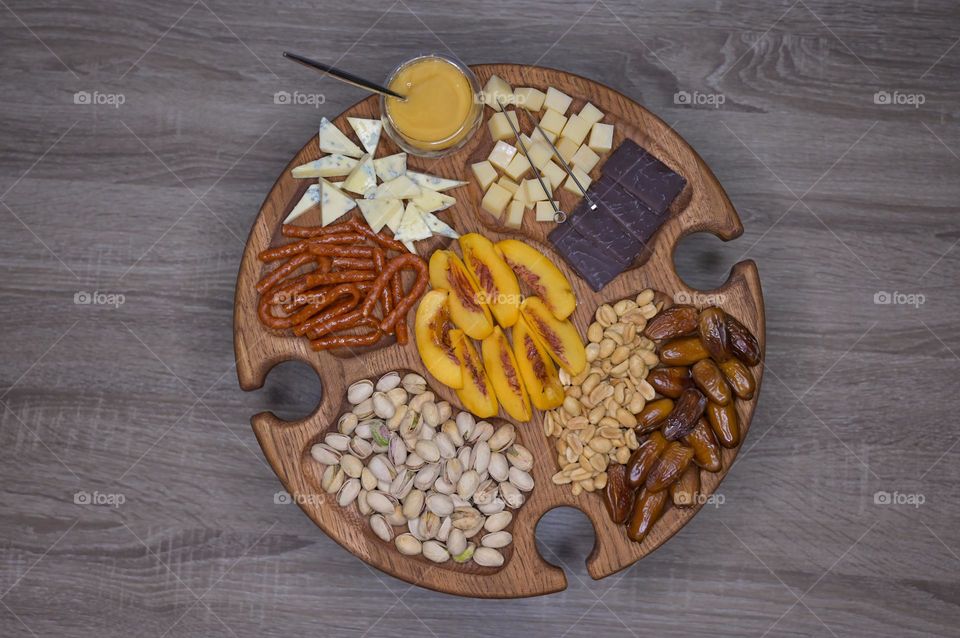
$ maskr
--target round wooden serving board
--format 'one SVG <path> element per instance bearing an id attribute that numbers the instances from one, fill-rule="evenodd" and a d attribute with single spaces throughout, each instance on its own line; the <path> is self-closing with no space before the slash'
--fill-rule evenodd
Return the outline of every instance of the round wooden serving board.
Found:
<path id="1" fill-rule="evenodd" d="M 266 272 L 256 255 L 267 247 L 288 241 L 279 236 L 281 221 L 313 180 L 297 180 L 290 176 L 290 168 L 320 157 L 315 133 L 282 173 L 264 202 L 249 236 L 238 275 L 234 321 L 236 362 L 240 386 L 247 391 L 260 388 L 272 367 L 283 361 L 300 360 L 312 366 L 322 381 L 322 400 L 314 413 L 301 421 L 287 423 L 268 411 L 252 416 L 252 425 L 264 453 L 283 484 L 308 516 L 332 538 L 366 563 L 413 584 L 448 593 L 475 597 L 506 598 L 540 595 L 563 590 L 568 585 L 563 570 L 545 561 L 536 548 L 535 527 L 546 511 L 565 505 L 583 510 L 595 528 L 595 546 L 587 561 L 588 573 L 598 580 L 633 564 L 665 542 L 696 514 L 700 506 L 684 509 L 670 508 L 640 545 L 629 541 L 622 526 L 611 524 L 598 493 L 572 496 L 569 485 L 555 486 L 550 477 L 558 470 L 554 440 L 543 436 L 543 413 L 535 410 L 532 422 L 518 425 L 518 440 L 534 453 L 536 486 L 510 526 L 514 540 L 502 568 L 482 568 L 473 563 L 436 565 L 423 558 L 401 556 L 392 545 L 377 539 L 353 505 L 343 509 L 319 488 L 320 473 L 308 450 L 345 410 L 345 387 L 360 378 L 374 379 L 387 371 L 416 371 L 425 377 L 438 397 L 459 407 L 455 393 L 432 378 L 423 367 L 413 338 L 412 311 L 409 315 L 411 342 L 402 348 L 386 338 L 365 353 L 313 353 L 305 339 L 271 332 L 258 321 L 256 283 Z M 603 122 L 615 124 L 614 149 L 628 136 L 686 178 L 687 186 L 671 207 L 670 217 L 654 238 L 649 254 L 597 294 L 575 276 L 545 238 L 554 225 L 534 221 L 530 211 L 520 232 L 506 229 L 479 208 L 482 194 L 471 173 L 469 164 L 484 159 L 493 145 L 485 124 L 463 150 L 437 161 L 409 156 L 410 169 L 467 181 L 469 185 L 447 192 L 457 198 L 456 205 L 439 216 L 461 233 L 481 232 L 494 241 L 519 236 L 547 254 L 572 282 L 579 304 L 571 319 L 583 336 L 599 304 L 629 297 L 648 287 L 664 293 L 665 299 L 687 298 L 695 305 L 718 305 L 743 322 L 765 345 L 763 298 L 756 265 L 751 260 L 738 263 L 721 289 L 700 292 L 687 287 L 674 270 L 673 250 L 683 236 L 705 230 L 727 241 L 738 237 L 743 230 L 739 217 L 712 172 L 692 148 L 660 119 L 613 89 L 575 75 L 551 69 L 508 64 L 473 66 L 482 84 L 495 73 L 515 87 L 530 86 L 545 91 L 550 85 L 574 97 L 573 113 L 589 100 L 606 114 Z M 342 113 L 333 122 L 353 136 L 345 117 L 380 118 L 377 97 L 371 96 Z M 705 496 L 713 493 L 736 457 L 738 448 L 723 451 L 723 471 L 714 474 L 702 472 L 702 491 Z M 760 392 L 750 401 L 736 402 L 744 438 Z M 416 244 L 423 257 L 452 240 L 436 238 Z M 377 157 L 400 151 L 384 134 Z M 576 198 L 563 190 L 560 199 L 563 210 L 572 211 Z M 311 210 L 297 224 L 319 224 L 319 215 Z M 522 130 L 530 132 L 531 118 L 521 115 Z M 759 385 L 763 369 L 761 364 L 753 369 Z M 599 178 L 602 160 L 591 176 Z"/>

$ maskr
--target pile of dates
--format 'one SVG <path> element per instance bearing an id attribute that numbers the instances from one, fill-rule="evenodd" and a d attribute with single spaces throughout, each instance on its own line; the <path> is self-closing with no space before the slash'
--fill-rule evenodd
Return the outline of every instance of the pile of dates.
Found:
<path id="1" fill-rule="evenodd" d="M 750 369 L 761 361 L 760 345 L 753 334 L 738 320 L 716 307 L 700 309 L 679 304 L 663 311 L 647 323 L 643 334 L 656 343 L 661 365 L 651 370 L 645 379 L 658 393 L 637 416 L 636 434 L 643 439 L 626 464 L 611 466 L 603 499 L 609 515 L 615 523 L 625 524 L 628 538 L 641 543 L 672 501 L 675 507 L 690 507 L 699 501 L 700 471 L 717 472 L 722 469 L 721 448 L 734 448 L 740 443 L 741 435 L 735 404 L 736 399 L 751 400 L 756 390 L 756 380 Z"/>

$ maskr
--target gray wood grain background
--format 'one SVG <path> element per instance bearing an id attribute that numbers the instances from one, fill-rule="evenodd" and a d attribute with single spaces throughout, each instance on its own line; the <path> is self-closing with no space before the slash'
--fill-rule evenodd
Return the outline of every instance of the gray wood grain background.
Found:
<path id="1" fill-rule="evenodd" d="M 599 635 L 874 636 L 956 635 L 960 619 L 958 362 L 960 145 L 960 10 L 953 0 L 828 2 L 821 0 L 634 2 L 611 0 L 311 2 L 193 0 L 83 3 L 0 0 L 0 354 L 0 633 L 4 636 L 595 636 Z M 768 322 L 767 376 L 749 440 L 721 490 L 723 502 L 705 510 L 666 546 L 622 574 L 595 583 L 584 572 L 593 529 L 578 511 L 553 511 L 539 525 L 543 556 L 569 570 L 570 589 L 546 598 L 503 602 L 466 600 L 417 589 L 372 570 L 324 536 L 295 506 L 274 501 L 280 485 L 259 452 L 247 418 L 265 408 L 287 417 L 308 414 L 321 394 L 315 375 L 300 364 L 280 366 L 260 393 L 241 393 L 233 369 L 231 312 L 237 263 L 260 202 L 287 160 L 315 130 L 320 115 L 334 115 L 362 95 L 279 59 L 285 47 L 376 77 L 415 52 L 451 50 L 468 62 L 538 63 L 587 75 L 627 93 L 670 122 L 710 163 L 743 217 L 746 234 L 728 245 L 706 235 L 687 239 L 676 252 L 681 275 L 702 289 L 718 285 L 741 257 L 757 259 L 764 285 Z M 298 104 L 274 103 L 283 90 Z"/>

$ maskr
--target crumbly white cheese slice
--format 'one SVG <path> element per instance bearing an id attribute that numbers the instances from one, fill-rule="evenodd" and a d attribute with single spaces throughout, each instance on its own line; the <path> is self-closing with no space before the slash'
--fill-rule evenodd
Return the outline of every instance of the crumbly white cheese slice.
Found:
<path id="1" fill-rule="evenodd" d="M 420 187 L 415 183 L 406 175 L 402 175 L 378 186 L 368 198 L 373 199 L 407 199 L 415 197 L 419 195 L 421 191 Z"/>
<path id="2" fill-rule="evenodd" d="M 407 171 L 406 175 L 415 183 L 420 186 L 436 191 L 443 191 L 465 185 L 468 182 L 444 178 L 428 174 L 411 171 Z"/>
<path id="3" fill-rule="evenodd" d="M 300 200 L 284 220 L 284 224 L 289 223 L 303 214 L 315 206 L 321 203 L 321 191 L 319 185 L 314 184 L 309 186 L 307 190 Z"/>
<path id="4" fill-rule="evenodd" d="M 363 195 L 373 191 L 376 187 L 376 176 L 371 154 L 367 154 L 360 159 L 357 165 L 340 187 L 344 190 Z"/>
<path id="5" fill-rule="evenodd" d="M 455 239 L 459 238 L 460 234 L 454 229 L 438 218 L 431 212 L 423 212 L 422 215 L 423 220 L 433 235 L 438 235 Z"/>
<path id="6" fill-rule="evenodd" d="M 387 182 L 400 176 L 406 173 L 407 154 L 402 152 L 396 154 L 373 160 L 376 173 L 379 178 L 382 182 Z"/>
<path id="7" fill-rule="evenodd" d="M 403 202 L 399 200 L 394 200 L 400 202 L 400 206 L 395 208 L 393 212 L 385 219 L 385 224 L 393 233 L 397 233 L 405 211 L 404 209 Z"/>
<path id="8" fill-rule="evenodd" d="M 418 207 L 423 212 L 427 213 L 445 210 L 456 203 L 456 199 L 448 195 L 434 191 L 430 189 L 421 187 L 421 194 L 411 199 Z"/>
<path id="9" fill-rule="evenodd" d="M 366 151 L 373 156 L 376 152 L 382 129 L 382 122 L 378 120 L 360 118 L 348 117 L 348 122 L 356 133 L 358 138 Z"/>
<path id="10" fill-rule="evenodd" d="M 335 221 L 357 206 L 354 199 L 345 194 L 332 184 L 323 180 L 321 184 L 321 222 L 322 226 L 326 226 Z"/>
<path id="11" fill-rule="evenodd" d="M 358 160 L 341 154 L 332 154 L 314 161 L 292 168 L 291 173 L 294 178 L 306 178 L 333 177 L 347 175 L 356 167 Z"/>
<path id="12" fill-rule="evenodd" d="M 345 155 L 356 158 L 360 158 L 364 152 L 355 144 L 329 120 L 323 116 L 319 128 L 319 146 L 321 151 L 328 153 L 336 153 Z"/>
<path id="13" fill-rule="evenodd" d="M 431 237 L 432 233 L 423 218 L 423 214 L 415 204 L 410 201 L 407 205 L 398 227 L 394 234 L 395 239 L 404 243 L 411 242 Z M 411 253 L 416 251 L 411 249 Z"/>
<path id="14" fill-rule="evenodd" d="M 386 224 L 389 219 L 399 214 L 401 219 L 404 211 L 403 201 L 397 199 L 360 199 L 357 203 L 364 217 L 368 224 L 374 232 L 379 232 Z"/>

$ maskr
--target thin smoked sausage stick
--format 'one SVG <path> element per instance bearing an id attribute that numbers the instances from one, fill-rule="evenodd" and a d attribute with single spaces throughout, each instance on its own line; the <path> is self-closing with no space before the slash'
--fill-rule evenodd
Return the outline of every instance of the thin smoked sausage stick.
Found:
<path id="1" fill-rule="evenodd" d="M 372 288 L 360 309 L 364 317 L 370 316 L 377 301 L 380 291 L 387 286 L 394 274 L 404 270 L 413 270 L 417 277 L 411 289 L 380 322 L 380 329 L 385 333 L 390 333 L 400 317 L 404 317 L 426 288 L 428 280 L 428 267 L 422 258 L 411 253 L 407 253 L 390 260 L 374 281 Z"/>

